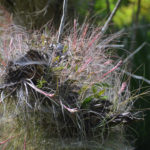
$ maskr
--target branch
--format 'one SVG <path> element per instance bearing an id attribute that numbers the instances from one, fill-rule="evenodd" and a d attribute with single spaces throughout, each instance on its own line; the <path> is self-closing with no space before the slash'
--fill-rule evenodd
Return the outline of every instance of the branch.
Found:
<path id="1" fill-rule="evenodd" d="M 122 62 L 125 63 L 137 53 L 146 45 L 146 42 L 145 42 L 142 44 L 132 53 Z"/>
<path id="2" fill-rule="evenodd" d="M 99 48 L 124 48 L 124 45 L 111 44 L 107 44 L 109 45 L 101 45 L 97 47 Z"/>
<path id="3" fill-rule="evenodd" d="M 127 75 L 131 76 L 133 78 L 140 80 L 142 80 L 147 83 L 150 84 L 150 80 L 149 80 L 142 76 L 137 75 L 127 72 L 123 70 L 120 70 Z"/>
<path id="4" fill-rule="evenodd" d="M 116 12 L 119 7 L 120 4 L 122 0 L 118 0 L 115 7 L 107 20 L 103 27 L 101 31 L 102 34 L 104 34 L 108 28 L 109 24 L 111 21 Z"/>
<path id="5" fill-rule="evenodd" d="M 61 23 L 60 24 L 58 36 L 57 43 L 60 43 L 62 34 L 63 32 L 65 20 L 67 11 L 67 4 L 68 0 L 64 0 L 63 7 L 63 14 L 61 19 Z"/>

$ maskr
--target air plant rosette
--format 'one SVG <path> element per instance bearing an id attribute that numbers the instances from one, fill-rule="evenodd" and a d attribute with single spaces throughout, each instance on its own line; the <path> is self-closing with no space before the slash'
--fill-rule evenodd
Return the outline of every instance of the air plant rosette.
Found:
<path id="1" fill-rule="evenodd" d="M 121 73 L 120 68 L 123 64 L 119 57 L 112 53 L 112 49 L 110 45 L 115 42 L 114 40 L 120 36 L 120 32 L 105 37 L 100 33 L 101 29 L 92 27 L 86 24 L 78 28 L 75 20 L 73 29 L 71 29 L 66 33 L 61 43 L 56 43 L 56 35 L 44 28 L 42 33 L 38 32 L 28 33 L 15 26 L 8 28 L 6 32 L 10 34 L 5 34 L 5 38 L 1 39 L 1 86 L 0 113 L 1 117 L 0 122 L 0 146 L 4 149 L 71 149 L 78 145 L 81 148 L 87 148 L 104 149 L 104 145 L 109 145 L 109 139 L 114 142 L 114 137 L 124 145 L 120 144 L 124 149 L 128 147 L 127 141 L 119 136 L 123 131 L 123 126 L 137 119 L 137 113 L 130 112 L 133 101 L 128 86 L 129 80 Z M 111 148 L 118 146 L 118 143 L 111 143 Z"/>

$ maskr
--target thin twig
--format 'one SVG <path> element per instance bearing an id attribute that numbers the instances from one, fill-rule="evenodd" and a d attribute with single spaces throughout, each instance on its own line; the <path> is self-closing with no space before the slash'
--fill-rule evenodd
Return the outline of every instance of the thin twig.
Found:
<path id="1" fill-rule="evenodd" d="M 124 45 L 113 44 L 110 44 L 106 45 L 101 45 L 97 48 L 124 48 Z"/>
<path id="2" fill-rule="evenodd" d="M 111 35 L 105 39 L 100 43 L 97 45 L 98 48 L 107 44 L 113 40 L 119 37 L 124 33 L 125 29 L 124 28 L 122 29 L 116 33 Z"/>
<path id="3" fill-rule="evenodd" d="M 103 27 L 101 31 L 102 34 L 104 34 L 108 28 L 109 24 L 111 21 L 116 12 L 119 7 L 120 4 L 122 0 L 118 0 L 115 7 L 107 20 Z"/>
<path id="4" fill-rule="evenodd" d="M 142 44 L 132 53 L 122 62 L 125 63 L 137 53 L 146 45 L 146 42 L 145 42 Z"/>
<path id="5" fill-rule="evenodd" d="M 131 76 L 131 77 L 136 79 L 145 81 L 146 83 L 150 84 L 150 80 L 146 79 L 145 77 L 133 74 L 123 70 L 120 70 L 127 75 Z"/>
<path id="6" fill-rule="evenodd" d="M 57 43 L 60 43 L 61 37 L 63 32 L 65 20 L 66 18 L 67 8 L 67 4 L 68 0 L 64 0 L 63 7 L 63 14 L 61 19 L 61 23 L 60 24 L 58 36 Z"/>

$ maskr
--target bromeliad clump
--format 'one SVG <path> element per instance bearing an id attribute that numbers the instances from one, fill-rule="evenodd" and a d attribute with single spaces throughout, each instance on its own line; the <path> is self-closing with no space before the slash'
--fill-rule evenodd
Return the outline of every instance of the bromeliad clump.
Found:
<path id="1" fill-rule="evenodd" d="M 22 40 L 22 44 L 20 52 L 25 51 L 25 54 L 20 57 L 13 59 L 6 60 L 5 72 L 2 77 L 4 81 L 0 88 L 1 92 L 1 114 L 5 121 L 1 123 L 1 127 L 2 138 L 9 135 L 2 124 L 9 118 L 9 122 L 7 124 L 8 131 L 11 131 L 10 136 L 14 134 L 17 135 L 16 140 L 19 138 L 18 144 L 15 140 L 8 143 L 8 147 L 20 147 L 21 143 L 23 142 L 30 147 L 36 148 L 37 144 L 39 149 L 45 149 L 50 146 L 53 147 L 54 145 L 48 141 L 53 138 L 60 139 L 64 138 L 64 143 L 67 138 L 77 139 L 83 141 L 94 138 L 100 142 L 105 143 L 110 135 L 108 134 L 117 127 L 128 123 L 138 118 L 130 112 L 130 93 L 127 87 L 121 90 L 121 82 L 123 76 L 118 69 L 121 65 L 122 61 L 118 59 L 114 60 L 113 55 L 109 46 L 113 39 L 118 37 L 119 33 L 112 35 L 107 38 L 102 37 L 101 33 L 99 28 L 93 29 L 86 25 L 78 30 L 76 24 L 74 24 L 74 30 L 67 33 L 62 43 L 56 44 L 56 35 L 50 37 L 46 31 L 42 33 L 33 33 L 29 36 L 25 36 Z M 29 48 L 26 51 L 25 41 L 28 41 Z M 13 51 L 18 45 L 17 41 L 15 47 L 11 46 L 11 51 Z M 13 35 L 13 39 L 8 41 L 12 42 L 12 40 L 16 41 L 15 35 Z M 16 128 L 12 128 L 11 124 L 15 124 Z M 4 109 L 3 105 L 7 106 Z"/>

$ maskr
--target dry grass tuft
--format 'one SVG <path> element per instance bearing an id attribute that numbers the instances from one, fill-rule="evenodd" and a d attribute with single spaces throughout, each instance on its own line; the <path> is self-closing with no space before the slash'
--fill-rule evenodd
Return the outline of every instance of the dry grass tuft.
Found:
<path id="1" fill-rule="evenodd" d="M 113 43 L 118 34 L 110 35 L 109 38 L 101 35 L 100 28 L 95 28 L 85 24 L 79 28 L 75 20 L 73 29 L 67 30 L 65 35 L 61 44 L 57 44 L 57 35 L 45 28 L 41 32 L 35 31 L 29 33 L 18 27 L 12 26 L 6 30 L 4 36 L 0 36 L 1 58 L 1 65 L 0 69 L 1 75 L 1 84 L 0 113 L 1 117 L 0 122 L 0 142 L 2 149 L 47 149 L 51 146 L 51 149 L 73 149 L 74 145 L 81 145 L 82 149 L 90 149 L 98 147 L 101 149 L 107 148 L 112 146 L 119 149 L 128 148 L 124 144 L 125 140 L 123 138 L 118 148 L 118 143 L 114 144 L 109 141 L 113 139 L 118 140 L 122 130 L 121 126 L 129 123 L 129 122 L 138 119 L 129 111 L 133 102 L 127 100 L 131 97 L 128 87 L 128 81 L 118 69 L 122 65 L 122 61 L 113 53 L 111 48 L 109 48 L 109 44 Z M 119 133 L 116 136 L 113 132 Z M 91 148 L 91 144 L 96 146 Z M 92 144 L 93 139 L 96 143 Z"/>

